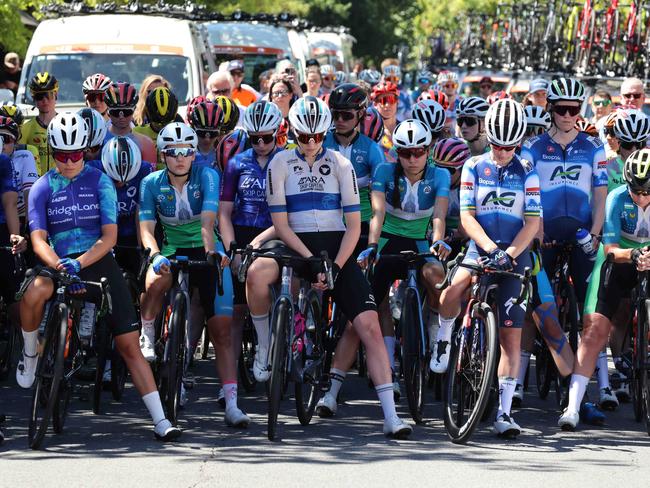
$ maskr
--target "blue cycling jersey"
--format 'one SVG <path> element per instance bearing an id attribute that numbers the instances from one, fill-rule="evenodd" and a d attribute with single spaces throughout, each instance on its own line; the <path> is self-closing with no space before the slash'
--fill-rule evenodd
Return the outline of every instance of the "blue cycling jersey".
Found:
<path id="1" fill-rule="evenodd" d="M 215 169 L 216 155 L 216 148 L 212 148 L 208 153 L 202 153 L 198 148 L 195 154 L 195 158 L 192 164 L 194 168 L 198 167 L 205 166 Z"/>
<path id="2" fill-rule="evenodd" d="M 167 257 L 175 253 L 176 248 L 186 248 L 203 247 L 201 232 L 201 212 L 217 212 L 219 192 L 219 176 L 216 171 L 208 167 L 204 167 L 192 168 L 188 179 L 180 193 L 170 182 L 166 170 L 159 170 L 149 175 L 142 180 L 140 191 L 140 202 L 139 217 L 141 221 L 154 221 L 158 217 L 161 221 L 165 236 L 165 240 L 161 253 Z"/>
<path id="3" fill-rule="evenodd" d="M 643 209 L 634 203 L 626 185 L 614 189 L 607 197 L 603 237 L 603 244 L 616 244 L 623 248 L 633 248 L 642 247 L 650 244 L 650 207 Z"/>
<path id="4" fill-rule="evenodd" d="M 92 247 L 101 236 L 101 226 L 111 224 L 117 224 L 117 198 L 115 188 L 110 178 L 95 168 L 85 165 L 80 173 L 72 179 L 66 178 L 53 169 L 44 174 L 34 184 L 29 194 L 28 214 L 30 231 L 46 230 L 49 240 L 57 255 L 62 258 L 73 254 L 85 252 Z"/>
<path id="5" fill-rule="evenodd" d="M 351 144 L 346 147 L 339 145 L 334 135 L 334 131 L 329 131 L 326 136 L 323 147 L 337 151 L 352 163 L 357 177 L 361 207 L 361 218 L 362 222 L 366 222 L 370 221 L 372 214 L 370 199 L 370 188 L 371 178 L 376 168 L 381 164 L 385 162 L 384 154 L 380 146 L 371 139 L 363 134 L 357 133 Z"/>
<path id="6" fill-rule="evenodd" d="M 139 192 L 141 183 L 144 178 L 152 172 L 152 164 L 143 161 L 139 170 L 135 177 L 124 185 L 119 186 L 114 182 L 116 189 L 118 205 L 118 238 L 132 237 L 137 235 L 136 224 L 136 210 L 140 200 Z M 104 172 L 104 167 L 100 160 L 88 161 L 86 164 L 91 166 Z"/>
<path id="7" fill-rule="evenodd" d="M 395 207 L 392 200 L 396 197 L 395 178 L 399 163 L 385 163 L 377 167 L 373 175 L 372 192 L 384 192 L 386 201 L 386 214 L 382 230 L 394 235 L 416 239 L 424 239 L 428 225 L 434 212 L 436 198 L 447 198 L 449 194 L 450 180 L 450 173 L 446 169 L 427 165 L 422 178 L 413 184 L 403 175 L 398 179 L 399 206 Z"/>
<path id="8" fill-rule="evenodd" d="M 244 151 L 228 161 L 224 173 L 220 200 L 234 203 L 231 219 L 234 225 L 247 226 L 266 229 L 272 225 L 271 218 L 266 198 L 266 174 L 268 165 L 275 155 L 283 149 L 277 147 L 271 154 L 265 166 L 261 167 L 257 160 L 253 148 Z"/>
<path id="9" fill-rule="evenodd" d="M 523 227 L 525 217 L 539 217 L 541 213 L 539 180 L 535 170 L 530 163 L 515 155 L 510 163 L 504 167 L 500 167 L 491 159 L 491 153 L 474 157 L 466 162 L 462 169 L 460 192 L 461 211 L 473 211 L 477 220 L 489 238 L 496 244 L 511 244 L 518 233 Z"/>
<path id="10" fill-rule="evenodd" d="M 17 192 L 16 186 L 15 184 L 13 166 L 11 160 L 7 155 L 0 154 L 0 197 L 7 192 Z M 6 217 L 3 205 L 0 202 L 0 224 L 6 224 Z"/>
<path id="11" fill-rule="evenodd" d="M 604 149 L 599 139 L 590 136 L 582 132 L 564 149 L 552 139 L 547 132 L 539 136 L 531 138 L 524 143 L 521 153 L 521 158 L 532 162 L 539 176 L 541 192 L 541 200 L 544 211 L 544 231 L 549 239 L 561 241 L 575 237 L 575 230 L 580 227 L 588 229 L 591 227 L 592 213 L 591 202 L 593 189 L 608 185 L 607 162 Z"/>

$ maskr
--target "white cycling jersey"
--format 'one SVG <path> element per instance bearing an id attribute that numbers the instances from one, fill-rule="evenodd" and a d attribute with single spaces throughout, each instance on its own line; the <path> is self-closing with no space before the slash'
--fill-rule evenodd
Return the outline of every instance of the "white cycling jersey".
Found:
<path id="1" fill-rule="evenodd" d="M 24 197 L 24 192 L 29 190 L 38 178 L 35 159 L 32 153 L 28 150 L 19 150 L 14 151 L 11 157 L 13 168 L 15 186 L 18 191 L 18 199 L 17 206 L 19 218 L 25 216 L 26 208 Z"/>

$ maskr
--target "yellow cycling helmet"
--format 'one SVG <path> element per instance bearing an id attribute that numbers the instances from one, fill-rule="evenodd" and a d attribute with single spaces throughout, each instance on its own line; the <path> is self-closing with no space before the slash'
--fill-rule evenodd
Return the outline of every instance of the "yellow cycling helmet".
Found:
<path id="1" fill-rule="evenodd" d="M 174 121 L 177 114 L 178 106 L 178 101 L 175 95 L 166 87 L 159 87 L 151 91 L 147 97 L 145 102 L 145 106 L 148 120 L 159 125 L 166 125 Z"/>
<path id="2" fill-rule="evenodd" d="M 58 91 L 59 85 L 57 79 L 52 75 L 48 72 L 38 72 L 31 80 L 29 84 L 29 88 L 31 93 L 43 92 Z"/>
<path id="3" fill-rule="evenodd" d="M 650 149 L 646 148 L 643 148 L 632 153 L 625 162 L 623 173 L 624 178 L 630 189 L 634 191 L 650 191 Z"/>
<path id="4" fill-rule="evenodd" d="M 214 101 L 221 109 L 223 113 L 221 129 L 222 133 L 229 133 L 237 126 L 240 115 L 239 108 L 232 98 L 224 96 L 217 96 Z"/>

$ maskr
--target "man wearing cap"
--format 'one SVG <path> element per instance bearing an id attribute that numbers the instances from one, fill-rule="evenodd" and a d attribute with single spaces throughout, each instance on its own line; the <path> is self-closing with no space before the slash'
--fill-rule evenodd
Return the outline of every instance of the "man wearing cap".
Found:
<path id="1" fill-rule="evenodd" d="M 259 93 L 250 86 L 242 83 L 244 79 L 244 60 L 239 59 L 229 61 L 227 68 L 233 78 L 234 86 L 231 93 L 232 98 L 241 106 L 246 107 L 259 99 Z"/>
<path id="2" fill-rule="evenodd" d="M 547 98 L 548 82 L 543 79 L 535 79 L 530 82 L 529 92 L 526 96 L 526 102 L 528 102 L 523 104 L 525 105 L 539 106 L 546 111 L 547 105 Z"/>
<path id="3" fill-rule="evenodd" d="M 489 96 L 493 91 L 494 82 L 490 76 L 485 76 L 480 79 L 479 84 L 479 96 L 482 98 L 487 100 Z"/>
<path id="4" fill-rule="evenodd" d="M 8 52 L 4 58 L 4 63 L 0 72 L 0 88 L 10 89 L 14 94 L 16 94 L 21 74 L 21 69 L 19 55 L 13 52 Z"/>

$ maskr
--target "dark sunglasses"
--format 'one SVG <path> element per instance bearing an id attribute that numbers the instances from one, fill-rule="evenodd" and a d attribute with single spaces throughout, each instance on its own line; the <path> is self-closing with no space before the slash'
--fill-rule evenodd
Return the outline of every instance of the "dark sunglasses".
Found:
<path id="1" fill-rule="evenodd" d="M 650 191 L 644 190 L 635 190 L 630 188 L 630 190 L 629 190 L 633 195 L 640 196 L 648 196 L 650 195 Z"/>
<path id="2" fill-rule="evenodd" d="M 334 81 L 335 79 L 335 77 L 331 76 L 324 76 L 321 78 L 325 81 Z"/>
<path id="3" fill-rule="evenodd" d="M 267 144 L 269 144 L 275 140 L 275 135 L 273 134 L 267 134 L 263 135 L 257 134 L 249 134 L 249 139 L 252 145 L 257 145 L 262 143 Z"/>
<path id="4" fill-rule="evenodd" d="M 68 161 L 75 162 L 83 159 L 84 151 L 80 150 L 81 151 L 53 151 L 52 154 L 55 160 L 61 163 L 67 163 Z"/>
<path id="5" fill-rule="evenodd" d="M 608 106 L 612 103 L 611 100 L 605 99 L 601 99 L 603 100 L 595 100 L 592 102 L 594 106 L 599 107 L 604 107 Z"/>
<path id="6" fill-rule="evenodd" d="M 321 143 L 323 140 L 325 135 L 324 133 L 314 134 L 308 134 L 298 133 L 296 136 L 298 141 L 303 144 L 309 144 L 309 142 L 313 140 L 315 144 Z"/>
<path id="7" fill-rule="evenodd" d="M 219 136 L 220 131 L 216 130 L 204 130 L 198 129 L 194 131 L 197 133 L 197 137 L 202 138 L 215 138 Z"/>
<path id="8" fill-rule="evenodd" d="M 412 157 L 419 158 L 428 153 L 428 147 L 423 147 L 421 148 L 398 148 L 397 151 L 398 156 L 405 159 L 409 159 Z"/>
<path id="9" fill-rule="evenodd" d="M 331 111 L 332 119 L 336 121 L 336 120 L 340 119 L 344 121 L 349 121 L 354 119 L 357 113 L 346 111 L 333 110 Z"/>
<path id="10" fill-rule="evenodd" d="M 457 124 L 460 128 L 463 124 L 469 127 L 472 127 L 478 123 L 478 119 L 475 117 L 458 117 L 457 120 Z"/>
<path id="11" fill-rule="evenodd" d="M 175 158 L 179 156 L 186 157 L 191 156 L 195 154 L 195 148 L 168 148 L 161 151 L 165 156 Z"/>
<path id="12" fill-rule="evenodd" d="M 37 92 L 32 95 L 35 102 L 36 101 L 40 101 L 47 98 L 50 98 L 50 93 L 52 92 Z"/>
<path id="13" fill-rule="evenodd" d="M 619 145 L 621 148 L 629 151 L 630 150 L 642 149 L 646 146 L 646 142 L 645 141 L 639 142 L 631 142 L 619 140 Z"/>
<path id="14" fill-rule="evenodd" d="M 526 131 L 526 135 L 529 136 L 534 136 L 539 135 L 546 131 L 544 127 L 533 126 L 529 126 Z"/>
<path id="15" fill-rule="evenodd" d="M 559 114 L 557 115 L 563 116 L 568 114 L 571 116 L 575 116 L 579 114 L 580 112 L 580 106 L 554 106 L 553 108 L 553 112 Z"/>
<path id="16" fill-rule="evenodd" d="M 628 99 L 632 98 L 636 99 L 640 99 L 640 98 L 645 95 L 642 93 L 629 93 L 625 94 L 622 94 L 622 97 Z"/>
<path id="17" fill-rule="evenodd" d="M 134 109 L 126 108 L 112 108 L 114 109 L 109 109 L 108 112 L 109 116 L 116 118 L 122 117 L 126 118 L 132 116 L 134 113 Z"/>
<path id="18" fill-rule="evenodd" d="M 386 95 L 388 96 L 383 96 L 379 97 L 376 99 L 376 103 L 380 105 L 393 105 L 397 103 L 397 97 L 394 95 Z"/>
<path id="19" fill-rule="evenodd" d="M 237 70 L 235 70 L 230 72 L 232 76 L 237 76 L 239 77 L 244 75 L 243 71 Z"/>
<path id="20" fill-rule="evenodd" d="M 517 146 L 516 145 L 510 146 L 503 146 L 495 144 L 491 144 L 492 149 L 498 151 L 511 151 L 515 149 L 516 149 Z"/>
<path id="21" fill-rule="evenodd" d="M 613 127 L 609 127 L 604 129 L 604 133 L 606 136 L 615 137 L 615 132 Z"/>
<path id="22" fill-rule="evenodd" d="M 97 101 L 103 101 L 104 99 L 104 93 L 88 93 L 84 96 L 88 102 L 93 103 Z"/>
<path id="23" fill-rule="evenodd" d="M 482 84 L 481 83 L 480 88 L 490 89 L 494 86 L 491 84 Z"/>
<path id="24" fill-rule="evenodd" d="M 419 78 L 418 81 L 419 84 L 430 84 L 431 82 L 431 80 L 427 78 Z"/>

